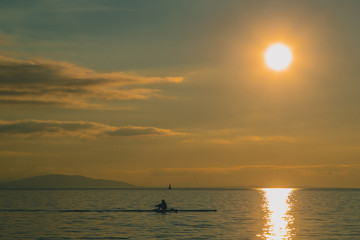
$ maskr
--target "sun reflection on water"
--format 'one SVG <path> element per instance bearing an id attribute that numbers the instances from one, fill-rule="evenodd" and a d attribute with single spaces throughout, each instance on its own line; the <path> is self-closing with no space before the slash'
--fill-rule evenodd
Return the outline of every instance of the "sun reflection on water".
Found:
<path id="1" fill-rule="evenodd" d="M 261 189 L 264 193 L 265 202 L 263 206 L 265 213 L 265 218 L 266 222 L 261 237 L 263 239 L 269 240 L 290 239 L 294 238 L 294 232 L 291 226 L 294 221 L 294 219 L 290 212 L 292 206 L 289 198 L 293 189 L 278 188 L 280 189 L 272 188 L 268 189 Z"/>

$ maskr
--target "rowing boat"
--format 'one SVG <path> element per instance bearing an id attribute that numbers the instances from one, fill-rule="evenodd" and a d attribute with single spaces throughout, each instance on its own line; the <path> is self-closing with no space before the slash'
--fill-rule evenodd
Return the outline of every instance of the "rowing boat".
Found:
<path id="1" fill-rule="evenodd" d="M 170 209 L 164 210 L 158 209 L 155 209 L 151 210 L 119 210 L 117 211 L 126 212 L 153 212 L 160 213 L 175 212 L 173 213 L 182 212 L 215 212 L 218 210 L 208 209 L 202 209 L 198 210 L 194 209 L 187 210 L 179 209 Z"/>
<path id="2" fill-rule="evenodd" d="M 218 210 L 210 209 L 190 209 L 186 210 L 182 209 L 175 209 L 171 208 L 173 209 L 161 210 L 161 209 L 143 210 L 112 210 L 115 212 L 150 212 L 161 213 L 165 213 L 169 212 L 170 213 L 187 212 L 215 212 Z"/>
<path id="3" fill-rule="evenodd" d="M 71 213 L 87 213 L 92 212 L 99 213 L 110 212 L 108 213 L 115 212 L 150 212 L 161 213 L 165 213 L 170 212 L 168 213 L 187 212 L 215 212 L 218 210 L 206 209 L 202 209 L 198 210 L 194 209 L 187 210 L 179 209 L 167 209 L 166 211 L 158 209 L 146 210 L 136 209 L 132 210 L 114 209 L 101 209 L 103 210 L 97 209 L 70 209 L 64 210 L 44 209 L 0 209 L 0 212 L 50 212 Z"/>

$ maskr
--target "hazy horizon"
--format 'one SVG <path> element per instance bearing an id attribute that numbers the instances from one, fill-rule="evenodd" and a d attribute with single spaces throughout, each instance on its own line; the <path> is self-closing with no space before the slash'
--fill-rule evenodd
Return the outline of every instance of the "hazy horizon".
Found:
<path id="1" fill-rule="evenodd" d="M 298 186 L 336 188 L 360 188 L 360 93 L 360 28 L 359 1 L 281 1 L 191 0 L 175 1 L 158 0 L 152 1 L 79 0 L 49 1 L 36 0 L 32 1 L 4 1 L 0 3 L 0 182 L 47 174 L 81 175 L 92 178 L 118 180 L 145 187 L 179 186 L 184 187 L 218 187 L 257 186 L 280 187 Z M 291 64 L 282 71 L 274 71 L 265 62 L 264 53 L 274 43 L 284 43 L 292 52 Z"/>
<path id="2" fill-rule="evenodd" d="M 76 190 L 85 189 L 104 189 L 102 190 L 111 189 L 141 189 L 168 190 L 169 185 L 164 184 L 163 186 L 140 186 L 136 185 L 124 187 L 103 187 L 91 186 L 91 182 L 87 187 L 41 187 L 15 186 L 17 187 L 9 186 L 5 188 L 1 184 L 8 183 L 18 182 L 24 180 L 30 180 L 34 178 L 45 177 L 59 176 L 66 177 L 83 177 L 87 179 L 103 181 L 116 181 L 120 183 L 123 183 L 132 185 L 131 182 L 127 182 L 126 180 L 122 181 L 111 179 L 106 179 L 90 178 L 86 176 L 78 175 L 51 174 L 45 175 L 39 175 L 18 179 L 11 181 L 4 181 L 0 182 L 0 188 L 1 190 L 8 189 L 23 189 L 27 188 L 37 190 L 44 188 L 46 190 L 50 189 L 53 190 L 59 189 L 63 190 L 68 189 L 78 189 Z M 176 186 L 169 184 L 172 186 L 171 190 L 197 189 L 225 189 L 223 190 L 230 189 L 253 189 L 253 190 L 277 188 L 292 189 L 360 189 L 360 188 L 338 187 L 330 187 L 308 186 L 291 186 L 291 185 L 279 187 L 266 185 L 248 185 L 226 186 L 220 186 L 222 185 L 214 186 Z M 56 182 L 56 184 L 60 184 L 60 182 Z M 42 179 L 47 181 L 47 178 Z M 67 182 L 70 180 L 68 178 Z"/>

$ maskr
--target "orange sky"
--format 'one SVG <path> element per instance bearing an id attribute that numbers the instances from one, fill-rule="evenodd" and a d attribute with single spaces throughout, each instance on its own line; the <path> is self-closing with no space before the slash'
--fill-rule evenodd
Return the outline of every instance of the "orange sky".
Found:
<path id="1" fill-rule="evenodd" d="M 168 1 L 94 1 L 84 6 L 81 1 L 64 1 L 53 3 L 35 1 L 31 6 L 25 1 L 0 3 L 0 181 L 14 180 L 25 177 L 54 173 L 82 175 L 90 177 L 125 181 L 140 186 L 166 186 L 170 183 L 179 187 L 236 187 L 247 186 L 270 187 L 360 187 L 360 139 L 359 82 L 360 38 L 358 1 L 309 1 L 296 3 L 288 1 Z M 270 44 L 282 42 L 291 48 L 293 56 L 292 64 L 285 71 L 275 72 L 265 66 L 264 53 Z"/>

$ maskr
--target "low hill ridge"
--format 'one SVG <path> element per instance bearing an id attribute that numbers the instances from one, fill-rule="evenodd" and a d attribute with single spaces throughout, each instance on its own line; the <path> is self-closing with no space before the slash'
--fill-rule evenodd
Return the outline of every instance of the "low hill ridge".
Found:
<path id="1" fill-rule="evenodd" d="M 0 183 L 0 189 L 62 189 L 71 189 L 94 188 L 128 188 L 135 187 L 134 185 L 124 182 L 111 180 L 107 180 L 95 179 L 82 176 L 78 175 L 59 175 L 55 174 L 53 175 L 46 175 L 31 177 L 9 182 Z"/>

